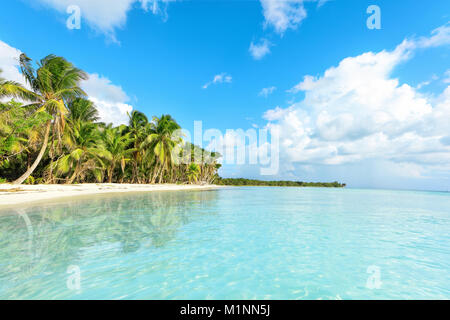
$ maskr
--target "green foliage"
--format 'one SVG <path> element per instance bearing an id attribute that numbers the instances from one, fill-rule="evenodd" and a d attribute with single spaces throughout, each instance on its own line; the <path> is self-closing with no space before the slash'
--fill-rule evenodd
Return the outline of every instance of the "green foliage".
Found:
<path id="1" fill-rule="evenodd" d="M 189 183 L 197 182 L 200 174 L 200 166 L 195 163 L 191 163 L 188 168 L 187 176 L 189 181 Z"/>
<path id="2" fill-rule="evenodd" d="M 24 183 L 30 185 L 34 185 L 36 181 L 36 179 L 32 176 L 30 175 L 25 181 Z"/>
<path id="3" fill-rule="evenodd" d="M 47 150 L 50 132 L 54 133 L 53 134 L 49 151 L 51 162 L 49 175 L 52 179 L 53 162 L 55 154 L 61 152 L 61 136 L 63 133 L 65 125 L 65 117 L 68 111 L 67 104 L 76 99 L 87 96 L 79 85 L 81 81 L 87 79 L 87 74 L 62 57 L 50 55 L 40 60 L 36 65 L 36 70 L 31 59 L 25 54 L 21 54 L 19 60 L 19 64 L 22 74 L 31 90 L 29 90 L 21 86 L 6 82 L 0 79 L 0 97 L 19 97 L 28 102 L 29 104 L 23 107 L 33 111 L 33 115 L 37 113 L 48 113 L 51 117 L 53 121 L 47 121 L 45 128 L 44 135 L 40 151 L 34 161 L 32 165 L 28 164 L 26 172 L 13 183 L 22 184 L 35 170 L 42 161 L 44 154 Z M 2 144 L 8 145 L 10 141 L 6 141 Z"/>
<path id="4" fill-rule="evenodd" d="M 76 98 L 68 103 L 67 107 L 69 112 L 68 118 L 73 121 L 94 122 L 99 120 L 99 115 L 94 103 L 86 99 L 82 98 Z"/>
<path id="5" fill-rule="evenodd" d="M 5 104 L 0 104 L 0 161 L 3 160 L 6 155 L 11 153 L 16 154 L 26 150 L 26 145 L 30 137 L 32 138 L 36 133 L 35 131 L 47 121 L 51 118 L 46 112 L 35 114 L 28 108 L 21 105 L 23 104 L 11 100 L 11 101 Z"/>
<path id="6" fill-rule="evenodd" d="M 111 124 L 98 123 L 98 112 L 94 103 L 88 100 L 79 85 L 80 81 L 86 79 L 87 75 L 62 57 L 50 55 L 39 61 L 35 68 L 31 59 L 22 53 L 19 63 L 22 73 L 30 90 L 20 85 L 0 78 L 0 97 L 20 97 L 25 104 L 16 102 L 0 103 L 0 181 L 15 181 L 29 184 L 52 183 L 116 182 L 123 183 L 210 183 L 216 179 L 220 155 L 211 153 L 192 145 L 188 145 L 192 151 L 182 163 L 175 163 L 174 156 L 179 147 L 186 144 L 181 137 L 174 136 L 174 132 L 181 128 L 171 115 L 154 116 L 150 122 L 146 115 L 136 110 L 129 115 L 129 125 L 115 127 Z M 200 154 L 201 161 L 186 167 L 185 163 L 189 163 Z"/>

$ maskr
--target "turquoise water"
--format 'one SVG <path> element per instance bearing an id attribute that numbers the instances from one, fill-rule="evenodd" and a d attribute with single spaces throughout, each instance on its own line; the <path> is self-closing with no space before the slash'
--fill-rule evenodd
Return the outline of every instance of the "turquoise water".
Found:
<path id="1" fill-rule="evenodd" d="M 0 216 L 0 299 L 412 299 L 450 299 L 450 193 L 343 189 L 281 188 L 248 187 L 201 191 L 114 195 L 3 212 Z"/>

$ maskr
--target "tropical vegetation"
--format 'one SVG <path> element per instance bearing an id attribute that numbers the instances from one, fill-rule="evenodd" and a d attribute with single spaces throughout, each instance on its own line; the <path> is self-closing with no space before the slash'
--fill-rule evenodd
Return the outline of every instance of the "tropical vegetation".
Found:
<path id="1" fill-rule="evenodd" d="M 334 182 L 313 182 L 291 181 L 267 181 L 250 179 L 238 178 L 228 178 L 224 179 L 220 178 L 215 182 L 219 185 L 240 186 L 272 186 L 270 187 L 276 186 L 281 187 L 279 186 L 290 187 L 326 187 L 339 188 L 346 187 L 346 184 L 343 184 L 336 181 Z"/>
<path id="2" fill-rule="evenodd" d="M 129 114 L 128 124 L 116 126 L 99 122 L 99 116 L 95 105 L 81 88 L 81 82 L 89 78 L 87 74 L 62 57 L 49 55 L 35 64 L 27 55 L 21 54 L 19 61 L 20 69 L 26 83 L 22 84 L 0 78 L 0 102 L 0 123 L 0 182 L 25 183 L 68 183 L 105 182 L 116 183 L 213 183 L 218 177 L 220 155 L 210 152 L 184 141 L 182 136 L 178 134 L 180 126 L 171 115 L 154 116 L 150 121 L 145 114 L 136 110 Z"/>

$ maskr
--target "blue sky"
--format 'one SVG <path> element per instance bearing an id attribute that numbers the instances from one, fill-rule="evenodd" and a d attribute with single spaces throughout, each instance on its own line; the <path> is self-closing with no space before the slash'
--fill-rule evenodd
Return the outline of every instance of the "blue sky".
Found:
<path id="1" fill-rule="evenodd" d="M 202 120 L 204 128 L 230 129 L 277 128 L 280 132 L 280 148 L 281 168 L 277 174 L 263 179 L 281 178 L 304 180 L 339 180 L 355 187 L 371 187 L 450 190 L 450 131 L 446 117 L 450 115 L 450 89 L 446 91 L 450 77 L 449 40 L 450 3 L 445 0 L 424 1 L 400 0 L 395 1 L 333 0 L 324 2 L 295 0 L 279 2 L 273 0 L 249 1 L 159 1 L 157 10 L 152 11 L 152 1 L 117 0 L 114 7 L 105 0 L 41 0 L 37 1 L 13 0 L 4 4 L 0 13 L 0 39 L 4 47 L 0 53 L 0 68 L 5 70 L 3 76 L 16 77 L 10 57 L 18 51 L 25 52 L 36 60 L 50 53 L 63 56 L 92 75 L 86 91 L 104 110 L 107 120 L 120 122 L 127 118 L 124 112 L 131 108 L 141 110 L 150 116 L 168 113 L 174 116 L 183 127 L 192 131 L 194 120 Z M 258 166 L 225 165 L 221 172 L 223 176 L 261 177 Z M 68 4 L 78 4 L 82 10 L 81 30 L 70 30 L 65 26 L 68 15 L 65 11 Z M 366 25 L 368 6 L 374 4 L 381 8 L 381 30 L 369 30 Z M 251 46 L 264 44 L 258 57 Z M 362 70 L 366 63 L 377 65 L 366 72 Z M 393 109 L 385 112 L 380 107 L 381 102 Z M 405 48 L 399 47 L 406 38 L 410 42 Z M 346 65 L 341 65 L 345 58 L 353 58 Z"/>

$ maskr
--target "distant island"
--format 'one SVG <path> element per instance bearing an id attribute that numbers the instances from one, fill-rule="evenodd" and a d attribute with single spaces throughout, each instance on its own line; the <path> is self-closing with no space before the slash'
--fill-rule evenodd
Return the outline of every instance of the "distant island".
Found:
<path id="1" fill-rule="evenodd" d="M 346 187 L 346 183 L 340 183 L 336 181 L 334 182 L 313 182 L 291 181 L 268 181 L 252 179 L 236 178 L 220 178 L 215 182 L 217 185 L 240 186 L 270 186 L 279 187 L 283 186 L 294 187 L 317 187 L 338 188 L 342 188 Z"/>

